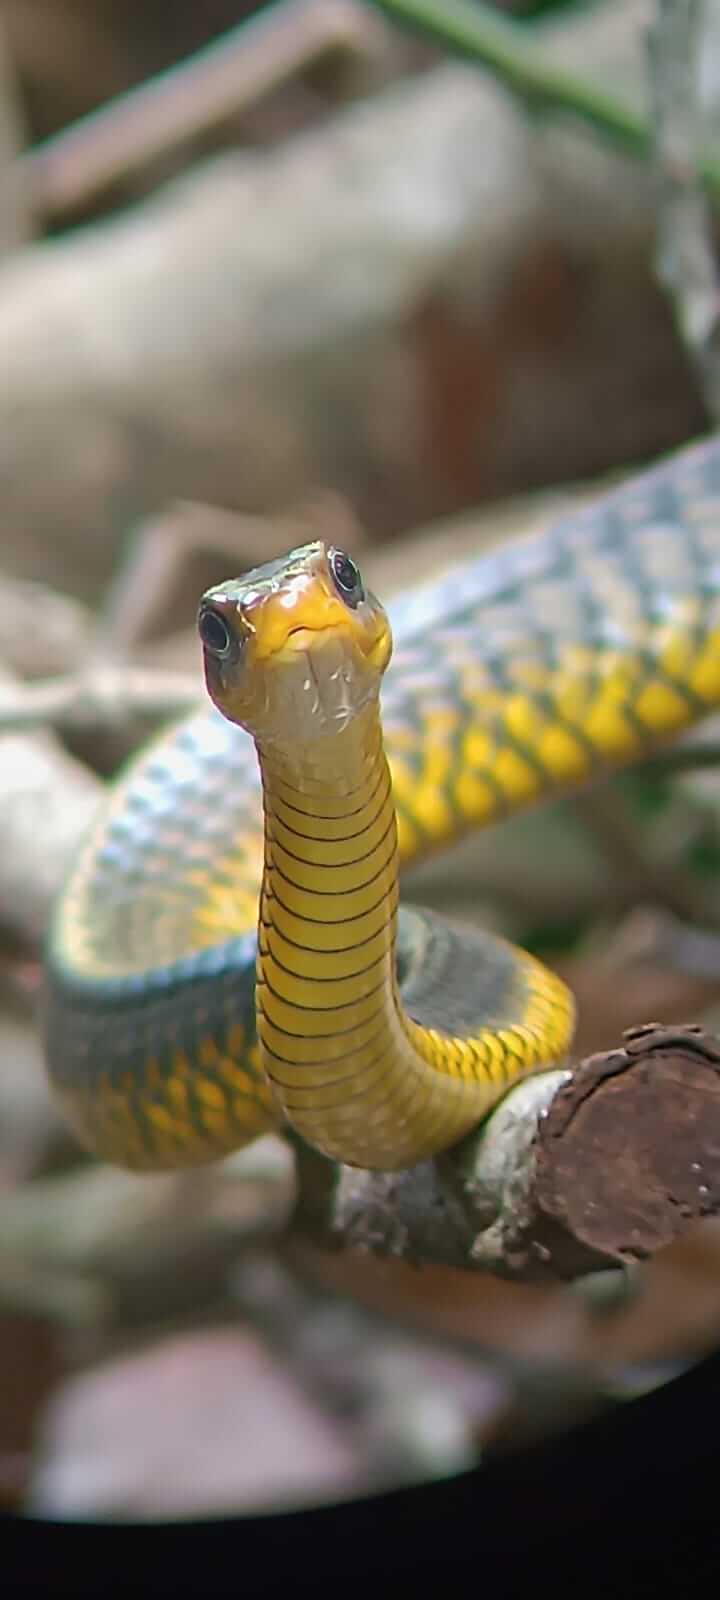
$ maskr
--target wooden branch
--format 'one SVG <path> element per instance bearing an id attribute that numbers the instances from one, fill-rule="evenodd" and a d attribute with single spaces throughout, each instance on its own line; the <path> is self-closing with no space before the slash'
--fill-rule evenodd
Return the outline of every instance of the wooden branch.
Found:
<path id="1" fill-rule="evenodd" d="M 91 1166 L 21 1186 L 5 1194 L 0 1215 L 0 1308 L 38 1311 L 68 1326 L 98 1332 L 191 1314 L 194 1307 L 223 1295 L 248 1243 L 267 1242 L 299 1273 L 392 1316 L 503 1351 L 504 1359 L 543 1368 L 563 1392 L 569 1374 L 609 1373 L 628 1361 L 683 1360 L 707 1347 L 718 1319 L 717 1273 L 720 1200 L 720 1042 L 692 1028 L 636 1030 L 620 1050 L 582 1062 L 576 1073 L 554 1071 L 520 1086 L 463 1149 L 405 1174 L 381 1175 L 339 1168 L 297 1144 L 297 1175 L 287 1147 L 268 1136 L 219 1166 L 178 1176 L 139 1176 Z M 642 1274 L 627 1270 L 644 1261 Z"/>
<path id="2" fill-rule="evenodd" d="M 720 1213 L 720 1042 L 694 1025 L 672 1029 L 653 1024 L 627 1032 L 623 1048 L 586 1058 L 573 1072 L 553 1071 L 523 1082 L 507 1096 L 482 1130 L 457 1151 L 403 1172 L 382 1175 L 339 1166 L 298 1145 L 300 1186 L 294 1228 L 324 1248 L 351 1248 L 421 1263 L 456 1266 L 532 1283 L 565 1281 L 649 1259 L 701 1217 Z"/>

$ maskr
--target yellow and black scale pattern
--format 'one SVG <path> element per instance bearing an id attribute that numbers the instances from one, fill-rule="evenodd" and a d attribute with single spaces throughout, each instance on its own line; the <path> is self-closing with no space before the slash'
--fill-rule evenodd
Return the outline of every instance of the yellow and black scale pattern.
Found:
<path id="1" fill-rule="evenodd" d="M 513 542 L 405 594 L 390 610 L 396 649 L 381 694 L 403 864 L 529 804 L 588 782 L 594 775 L 637 760 L 720 704 L 720 442 L 685 450 L 537 536 Z M 156 739 L 118 779 L 60 897 L 48 945 L 45 1035 L 51 1079 L 81 1137 L 102 1155 L 132 1166 L 159 1168 L 206 1160 L 242 1144 L 278 1122 L 276 1105 L 260 1065 L 255 1019 L 256 924 L 263 851 L 260 791 L 253 741 L 211 709 L 198 712 Z M 443 1030 L 484 1029 L 495 1099 L 515 1077 L 557 1058 L 569 1018 L 553 1032 L 555 1011 L 536 991 L 537 963 L 487 934 L 440 930 L 426 912 L 400 913 L 398 960 L 401 1000 L 411 1020 L 436 1030 L 441 1054 Z M 535 1005 L 544 1008 L 545 1050 L 538 1060 Z M 497 1047 L 498 1016 L 514 1038 Z"/>

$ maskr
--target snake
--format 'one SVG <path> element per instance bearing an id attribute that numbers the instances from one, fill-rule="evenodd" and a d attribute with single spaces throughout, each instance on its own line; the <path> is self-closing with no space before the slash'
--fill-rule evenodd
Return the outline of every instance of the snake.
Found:
<path id="1" fill-rule="evenodd" d="M 400 871 L 463 834 L 645 758 L 720 705 L 720 440 L 708 439 L 667 456 L 535 532 L 516 537 L 417 583 L 410 572 L 387 612 L 369 591 L 351 554 L 319 538 L 204 594 L 197 620 L 208 698 L 154 737 L 113 782 L 57 899 L 47 942 L 43 1027 L 50 1082 L 80 1142 L 103 1159 L 141 1171 L 178 1168 L 214 1160 L 273 1130 L 293 1133 L 330 1159 L 372 1170 L 401 1170 L 450 1148 L 475 1129 L 521 1078 L 567 1062 L 574 1032 L 574 1002 L 564 983 L 533 956 L 490 932 L 399 901 Z"/>

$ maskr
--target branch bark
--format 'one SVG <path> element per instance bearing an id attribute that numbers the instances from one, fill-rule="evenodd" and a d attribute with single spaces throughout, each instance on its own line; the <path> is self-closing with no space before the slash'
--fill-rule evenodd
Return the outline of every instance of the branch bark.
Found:
<path id="1" fill-rule="evenodd" d="M 389 1313 L 552 1367 L 611 1367 L 628 1360 L 676 1359 L 706 1347 L 717 1325 L 718 1221 L 693 1226 L 720 1213 L 720 1042 L 694 1027 L 636 1029 L 620 1049 L 521 1084 L 463 1149 L 403 1174 L 375 1174 L 340 1168 L 298 1145 L 296 1171 L 287 1147 L 268 1137 L 212 1169 L 176 1176 L 144 1177 L 92 1167 L 33 1182 L 6 1194 L 0 1216 L 0 1307 L 39 1310 L 70 1326 L 94 1329 L 181 1313 L 222 1291 L 252 1240 L 268 1241 L 300 1272 Z M 627 1268 L 646 1262 L 641 1277 Z"/>
<path id="2" fill-rule="evenodd" d="M 421 1263 L 463 1267 L 530 1283 L 570 1281 L 582 1275 L 624 1267 L 650 1258 L 700 1218 L 720 1212 L 720 1042 L 697 1027 L 669 1028 L 651 1024 L 626 1033 L 622 1048 L 586 1058 L 574 1071 L 552 1071 L 520 1084 L 461 1149 L 400 1173 L 378 1174 L 338 1166 L 298 1147 L 300 1188 L 294 1227 L 312 1241 L 326 1248 L 352 1248 Z"/>

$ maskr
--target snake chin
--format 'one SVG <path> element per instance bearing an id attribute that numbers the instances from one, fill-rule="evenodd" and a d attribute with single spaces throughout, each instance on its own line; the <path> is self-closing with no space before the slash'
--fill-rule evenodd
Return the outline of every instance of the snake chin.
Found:
<path id="1" fill-rule="evenodd" d="M 381 673 L 346 638 L 328 633 L 313 636 L 302 649 L 296 637 L 278 656 L 264 676 L 264 710 L 249 730 L 264 744 L 285 744 L 291 741 L 311 744 L 341 732 L 369 706 L 378 701 Z"/>

